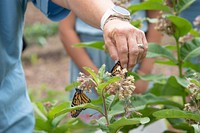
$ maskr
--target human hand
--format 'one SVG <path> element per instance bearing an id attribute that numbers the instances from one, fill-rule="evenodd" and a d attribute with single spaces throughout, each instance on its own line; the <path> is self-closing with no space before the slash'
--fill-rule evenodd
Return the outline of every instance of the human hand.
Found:
<path id="1" fill-rule="evenodd" d="M 130 71 L 134 66 L 136 64 L 140 62 L 141 62 L 141 60 L 145 58 L 148 47 L 147 41 L 145 36 L 144 32 L 137 28 L 131 25 L 129 22 L 120 20 L 121 19 L 115 19 L 108 21 L 104 26 L 104 38 L 106 50 L 107 48 L 112 59 L 117 61 L 118 60 L 120 61 L 122 66 Z M 142 45 L 143 43 L 143 47 Z"/>

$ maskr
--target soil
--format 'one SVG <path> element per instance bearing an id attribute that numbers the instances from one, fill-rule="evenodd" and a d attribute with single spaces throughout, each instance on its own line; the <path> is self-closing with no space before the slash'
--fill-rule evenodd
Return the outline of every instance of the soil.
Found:
<path id="1" fill-rule="evenodd" d="M 63 47 L 58 35 L 57 35 L 47 38 L 47 44 L 42 47 L 36 44 L 28 46 L 25 51 L 24 51 L 22 56 L 24 67 L 24 69 L 27 81 L 27 85 L 29 89 L 34 89 L 39 88 L 43 85 L 45 84 L 48 88 L 53 89 L 64 90 L 65 87 L 68 83 L 68 65 L 69 57 L 66 53 Z M 51 21 L 46 18 L 39 10 L 35 8 L 31 2 L 28 4 L 25 21 L 25 26 L 33 24 L 37 22 L 46 23 L 51 23 Z M 37 60 L 33 63 L 29 63 L 31 62 L 26 60 L 32 56 L 33 54 L 37 55 Z"/>
<path id="2" fill-rule="evenodd" d="M 69 70 L 68 65 L 69 61 L 69 57 L 66 53 L 63 47 L 58 35 L 49 38 L 47 38 L 47 43 L 44 47 L 40 47 L 37 45 L 32 45 L 26 49 L 22 56 L 23 60 L 24 68 L 27 81 L 28 88 L 30 89 L 34 89 L 41 88 L 41 86 L 45 84 L 48 88 L 52 89 L 63 90 L 68 83 L 68 78 Z M 51 21 L 46 18 L 39 10 L 34 7 L 32 3 L 29 3 L 27 9 L 25 21 L 25 26 L 33 24 L 39 21 L 39 22 L 44 23 L 51 23 Z M 153 68 L 152 73 L 160 73 L 168 75 L 175 74 L 176 74 L 177 70 L 173 67 L 164 67 L 159 65 L 155 65 L 154 70 Z M 30 57 L 34 52 L 37 56 L 37 58 L 36 62 L 32 63 L 31 63 L 25 60 Z M 166 36 L 165 36 L 162 41 L 164 45 L 165 44 L 172 42 L 174 41 L 170 38 Z"/>

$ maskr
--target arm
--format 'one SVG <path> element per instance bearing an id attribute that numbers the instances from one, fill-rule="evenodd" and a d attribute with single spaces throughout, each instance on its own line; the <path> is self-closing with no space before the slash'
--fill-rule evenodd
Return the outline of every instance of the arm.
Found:
<path id="1" fill-rule="evenodd" d="M 113 60 L 120 60 L 122 66 L 128 68 L 129 70 L 133 68 L 134 65 L 145 57 L 148 46 L 144 32 L 136 28 L 129 23 L 119 19 L 115 19 L 107 22 L 104 26 L 104 35 L 105 45 L 108 50 L 110 55 Z M 101 19 L 105 12 L 113 6 L 113 2 L 110 0 L 51 0 L 59 5 L 60 5 L 72 10 L 76 15 L 87 23 L 95 27 L 99 28 Z M 144 49 L 139 48 L 137 44 L 142 44 L 144 45 Z"/>
<path id="2" fill-rule="evenodd" d="M 95 27 L 98 28 L 100 27 L 100 22 L 101 18 L 107 9 L 108 9 L 113 6 L 113 4 L 111 0 L 51 0 L 55 3 L 61 6 L 69 9 L 73 11 L 76 15 L 77 16 L 82 19 L 82 20 Z"/>
<path id="3" fill-rule="evenodd" d="M 162 36 L 160 32 L 154 29 L 155 25 L 156 24 L 149 23 L 148 28 L 148 30 L 146 34 L 148 42 L 151 42 L 160 43 Z M 152 58 L 145 58 L 142 62 L 140 67 L 138 71 L 138 74 L 143 75 L 150 74 L 153 68 L 154 63 L 154 59 Z M 135 92 L 138 93 L 144 93 L 146 90 L 148 86 L 148 82 L 147 81 L 139 80 L 136 83 L 136 88 L 137 88 Z M 148 17 L 151 18 L 155 18 L 159 16 L 159 11 L 148 11 L 147 14 Z"/>
<path id="4" fill-rule="evenodd" d="M 84 71 L 83 66 L 87 66 L 91 68 L 97 72 L 98 70 L 97 68 L 92 61 L 88 55 L 84 48 L 76 48 L 72 46 L 75 44 L 81 43 L 80 42 L 80 40 L 74 28 L 75 26 L 75 18 L 76 18 L 75 14 L 71 12 L 70 15 L 59 23 L 59 31 L 61 40 L 65 48 L 65 49 L 69 55 L 82 72 L 83 72 L 85 73 L 85 69 Z"/>

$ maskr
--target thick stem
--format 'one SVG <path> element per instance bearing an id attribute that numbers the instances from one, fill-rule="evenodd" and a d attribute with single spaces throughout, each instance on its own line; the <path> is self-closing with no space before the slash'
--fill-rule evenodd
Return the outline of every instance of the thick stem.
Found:
<path id="1" fill-rule="evenodd" d="M 180 44 L 177 38 L 176 39 L 177 53 L 178 65 L 179 73 L 179 77 L 183 78 L 183 72 L 182 74 L 183 70 L 182 72 L 183 66 L 182 67 L 183 64 L 180 53 Z M 186 102 L 186 96 L 183 95 L 182 97 L 183 103 L 184 105 Z"/>
<path id="2" fill-rule="evenodd" d="M 105 116 L 104 114 L 107 124 L 107 126 L 110 125 L 109 119 L 108 118 L 108 114 L 106 104 L 106 99 L 104 94 L 104 90 L 103 88 L 102 93 L 103 104 L 104 110 L 104 112 Z"/>
<path id="3" fill-rule="evenodd" d="M 179 77 L 183 78 L 181 77 L 183 77 L 182 70 L 183 69 L 182 64 L 182 60 L 180 54 L 180 45 L 178 39 L 176 39 L 177 53 L 178 64 L 179 72 Z"/>

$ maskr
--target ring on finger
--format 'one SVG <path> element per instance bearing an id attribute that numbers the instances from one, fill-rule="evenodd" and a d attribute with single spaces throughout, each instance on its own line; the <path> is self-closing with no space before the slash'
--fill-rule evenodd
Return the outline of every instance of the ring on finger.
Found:
<path id="1" fill-rule="evenodd" d="M 139 48 L 140 48 L 144 49 L 144 45 L 142 44 L 137 44 Z"/>

